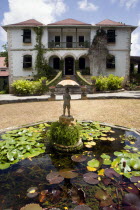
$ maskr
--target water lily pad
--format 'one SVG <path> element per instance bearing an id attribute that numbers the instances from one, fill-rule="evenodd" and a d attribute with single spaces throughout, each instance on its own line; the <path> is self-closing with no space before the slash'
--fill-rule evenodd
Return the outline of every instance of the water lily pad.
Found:
<path id="1" fill-rule="evenodd" d="M 104 176 L 104 169 L 100 169 L 98 172 L 98 175 L 103 176 Z"/>
<path id="2" fill-rule="evenodd" d="M 87 170 L 90 171 L 97 171 L 97 168 L 92 168 L 94 167 L 87 166 Z"/>
<path id="3" fill-rule="evenodd" d="M 103 162 L 104 165 L 111 165 L 112 161 L 109 159 L 104 159 Z"/>
<path id="4" fill-rule="evenodd" d="M 107 137 L 101 137 L 100 140 L 105 141 L 107 141 Z"/>
<path id="5" fill-rule="evenodd" d="M 27 190 L 28 194 L 27 192 L 27 197 L 32 198 L 36 197 L 38 194 L 38 188 L 36 187 L 31 187 Z"/>
<path id="6" fill-rule="evenodd" d="M 102 180 L 105 185 L 109 185 L 110 184 L 112 180 L 109 178 L 105 178 Z"/>
<path id="7" fill-rule="evenodd" d="M 135 176 L 140 176 L 140 171 L 132 171 L 132 175 Z"/>
<path id="8" fill-rule="evenodd" d="M 75 162 L 82 162 L 86 160 L 87 158 L 87 156 L 80 154 L 76 155 L 74 155 L 70 158 Z"/>
<path id="9" fill-rule="evenodd" d="M 99 182 L 98 178 L 97 180 L 98 176 L 97 174 L 92 172 L 89 172 L 83 175 L 83 179 L 86 183 L 91 184 L 98 184 Z"/>
<path id="10" fill-rule="evenodd" d="M 40 206 L 39 204 L 27 204 L 27 205 L 21 208 L 20 210 L 43 210 Z"/>
<path id="11" fill-rule="evenodd" d="M 46 177 L 47 181 L 48 180 L 50 184 L 57 184 L 61 183 L 64 179 L 65 178 L 61 176 L 60 173 L 56 172 L 53 172 L 49 173 Z"/>
<path id="12" fill-rule="evenodd" d="M 100 190 L 97 191 L 95 195 L 95 199 L 96 198 L 101 201 L 100 204 L 101 208 L 102 207 L 108 206 L 114 204 L 114 202 L 113 202 L 111 197 L 110 196 L 107 192 L 100 189 Z"/>
<path id="13" fill-rule="evenodd" d="M 125 188 L 126 191 L 131 193 L 139 195 L 137 194 L 139 194 L 139 190 L 137 188 L 134 184 L 130 184 L 126 187 Z"/>
<path id="14" fill-rule="evenodd" d="M 108 137 L 107 140 L 110 141 L 115 141 L 116 139 L 112 137 Z"/>
<path id="15" fill-rule="evenodd" d="M 140 200 L 139 196 L 136 195 L 132 193 L 128 193 L 127 195 L 126 193 L 123 199 L 123 204 L 125 204 L 134 209 L 135 210 L 139 210 L 140 208 L 139 209 L 140 205 Z"/>
<path id="16" fill-rule="evenodd" d="M 137 158 L 137 159 L 134 158 L 130 160 L 130 166 L 134 168 L 136 170 L 140 170 L 140 159 Z"/>
<path id="17" fill-rule="evenodd" d="M 89 206 L 85 205 L 79 205 L 75 207 L 74 210 L 92 210 Z"/>
<path id="18" fill-rule="evenodd" d="M 131 182 L 140 182 L 140 176 L 132 176 L 130 179 Z"/>
<path id="19" fill-rule="evenodd" d="M 99 163 L 100 164 L 98 160 L 97 159 L 93 159 L 89 161 L 88 160 L 88 164 L 87 162 L 88 166 L 95 168 L 93 167 L 99 167 Z"/>
<path id="20" fill-rule="evenodd" d="M 78 176 L 78 173 L 74 172 L 73 173 L 73 169 L 63 169 L 59 171 L 59 174 L 63 177 L 69 179 L 70 179 L 74 178 Z"/>
<path id="21" fill-rule="evenodd" d="M 118 177 L 121 175 L 119 174 L 112 168 L 106 168 L 105 171 L 105 175 L 110 178 L 115 177 L 113 176 Z"/>
<path id="22" fill-rule="evenodd" d="M 110 159 L 110 156 L 105 154 L 104 152 L 100 157 L 104 159 Z"/>

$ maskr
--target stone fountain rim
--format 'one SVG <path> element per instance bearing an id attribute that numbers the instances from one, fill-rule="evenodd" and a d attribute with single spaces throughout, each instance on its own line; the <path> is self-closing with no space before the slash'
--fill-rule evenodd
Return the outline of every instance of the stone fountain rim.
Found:
<path id="1" fill-rule="evenodd" d="M 33 126 L 34 126 L 45 123 L 51 123 L 56 121 L 39 121 L 41 122 L 27 124 L 25 125 L 14 127 L 9 127 L 4 129 L 0 129 L 0 135 L 1 135 L 6 132 L 8 131 L 17 130 L 23 128 L 27 128 Z M 122 126 L 117 125 L 113 125 L 108 123 L 99 122 L 99 124 L 105 126 L 109 126 L 109 127 L 118 129 L 128 131 L 133 132 L 140 136 L 140 130 L 133 128 L 129 128 Z M 80 120 L 78 122 L 95 122 L 92 120 L 82 120 L 80 121 Z"/>

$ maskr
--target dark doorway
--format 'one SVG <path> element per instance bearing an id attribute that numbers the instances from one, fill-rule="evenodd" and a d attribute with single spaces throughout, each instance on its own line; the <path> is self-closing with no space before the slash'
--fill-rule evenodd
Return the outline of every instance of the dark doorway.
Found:
<path id="1" fill-rule="evenodd" d="M 60 36 L 55 36 L 55 46 L 60 46 Z"/>
<path id="2" fill-rule="evenodd" d="M 79 58 L 79 68 L 80 70 L 85 69 L 85 58 Z"/>
<path id="3" fill-rule="evenodd" d="M 68 57 L 66 58 L 65 59 L 65 75 L 73 75 L 74 73 L 74 59 L 72 57 Z"/>
<path id="4" fill-rule="evenodd" d="M 56 57 L 57 58 L 53 58 L 53 68 L 57 70 L 60 69 L 60 59 Z"/>
<path id="5" fill-rule="evenodd" d="M 72 48 L 73 37 L 71 36 L 67 36 L 66 39 L 66 47 L 68 48 Z"/>

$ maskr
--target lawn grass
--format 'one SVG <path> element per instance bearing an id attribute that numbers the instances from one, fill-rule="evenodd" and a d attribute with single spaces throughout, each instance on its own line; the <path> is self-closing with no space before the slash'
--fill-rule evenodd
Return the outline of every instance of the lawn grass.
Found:
<path id="1" fill-rule="evenodd" d="M 99 100 L 71 100 L 71 115 L 73 115 L 75 119 L 80 120 L 91 120 L 109 123 L 115 125 L 125 126 L 126 127 L 140 129 L 140 100 L 136 99 L 103 99 Z M 14 127 L 41 121 L 54 121 L 58 120 L 60 115 L 62 115 L 63 110 L 63 101 L 48 101 L 44 102 L 20 103 L 0 105 L 0 129 L 4 129 L 8 127 Z"/>

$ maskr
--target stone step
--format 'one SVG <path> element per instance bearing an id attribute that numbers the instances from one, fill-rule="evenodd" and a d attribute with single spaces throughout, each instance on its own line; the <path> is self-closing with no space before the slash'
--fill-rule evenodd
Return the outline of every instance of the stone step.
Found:
<path id="1" fill-rule="evenodd" d="M 91 83 L 91 75 L 82 75 L 87 81 Z"/>

